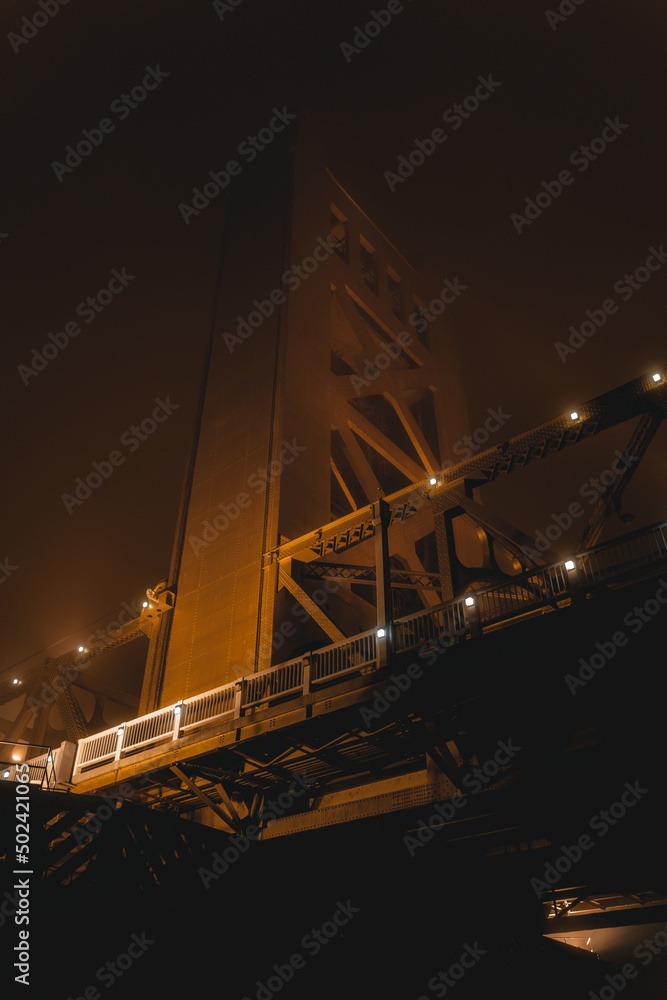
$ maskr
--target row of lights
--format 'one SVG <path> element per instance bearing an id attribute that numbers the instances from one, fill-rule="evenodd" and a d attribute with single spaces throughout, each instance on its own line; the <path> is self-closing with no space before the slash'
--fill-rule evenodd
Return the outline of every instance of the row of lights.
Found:
<path id="1" fill-rule="evenodd" d="M 175 717 L 179 717 L 182 712 L 183 703 L 179 702 L 174 707 L 173 712 Z M 383 638 L 386 636 L 387 632 L 385 627 L 379 627 L 376 632 L 377 638 Z M 472 607 L 475 602 L 472 596 L 465 597 L 465 607 Z M 575 565 L 572 560 L 568 560 L 565 564 L 565 568 L 568 570 L 573 570 Z M 120 725 L 117 730 L 117 736 L 121 737 L 125 730 L 125 725 Z M 13 759 L 20 759 L 16 757 Z"/>
<path id="2" fill-rule="evenodd" d="M 662 374 L 655 372 L 651 377 L 653 382 L 657 384 L 662 381 Z M 432 475 L 429 479 L 429 485 L 433 487 L 438 485 L 438 478 Z M 572 411 L 569 418 L 573 421 L 577 421 L 580 416 L 578 411 Z M 565 564 L 566 569 L 570 570 L 574 568 L 574 564 L 570 561 Z M 472 598 L 466 598 L 466 605 L 470 606 L 474 603 Z M 142 605 L 143 608 L 154 607 L 145 600 Z M 386 634 L 383 628 L 378 631 L 378 637 L 382 637 Z M 78 652 L 82 653 L 86 651 L 84 646 L 78 646 Z M 21 683 L 18 678 L 13 678 L 13 684 L 17 685 Z M 175 714 L 180 714 L 180 705 L 175 707 Z"/>
<path id="3" fill-rule="evenodd" d="M 661 373 L 656 372 L 651 375 L 652 382 L 656 384 L 662 382 L 663 379 Z M 581 417 L 577 410 L 570 413 L 570 418 L 572 421 L 576 421 Z"/>
<path id="4" fill-rule="evenodd" d="M 656 384 L 662 382 L 663 378 L 661 374 L 656 372 L 651 375 L 652 382 Z M 569 571 L 574 570 L 575 566 L 574 562 L 571 559 L 565 562 L 565 569 Z M 579 411 L 572 411 L 569 418 L 573 421 L 579 420 L 580 416 Z M 436 476 L 431 476 L 428 483 L 432 486 L 436 486 L 438 484 L 438 480 Z M 474 599 L 468 596 L 465 600 L 466 606 L 472 606 L 474 603 Z M 384 629 L 377 632 L 379 636 L 384 635 Z"/>
<path id="5" fill-rule="evenodd" d="M 660 373 L 657 372 L 652 374 L 651 378 L 654 383 L 660 383 L 663 379 Z M 569 416 L 571 421 L 576 421 L 580 419 L 580 415 L 578 411 L 572 411 Z M 432 475 L 429 479 L 429 485 L 433 487 L 438 485 L 438 478 Z"/>
<path id="6" fill-rule="evenodd" d="M 10 772 L 8 769 L 3 772 L 3 778 L 6 779 L 10 777 Z M 20 755 L 14 754 L 13 753 L 12 757 L 14 761 L 20 761 Z M 52 763 L 52 755 L 50 752 L 47 756 L 47 763 Z"/>
<path id="7" fill-rule="evenodd" d="M 566 570 L 572 572 L 575 568 L 575 562 L 570 559 L 565 561 L 564 565 Z M 472 607 L 475 603 L 475 599 L 471 596 L 466 596 L 464 602 L 466 607 Z M 378 628 L 376 633 L 378 638 L 383 638 L 386 634 L 386 629 L 383 627 Z"/>
<path id="8" fill-rule="evenodd" d="M 175 705 L 173 710 L 174 716 L 180 716 L 182 709 L 182 702 Z M 117 730 L 117 735 L 122 736 L 124 732 L 125 728 L 124 724 L 119 726 Z"/>
<path id="9" fill-rule="evenodd" d="M 149 601 L 144 601 L 142 605 L 143 608 L 151 608 L 153 607 L 152 603 L 147 602 Z M 83 653 L 88 652 L 82 644 L 77 650 L 79 653 Z M 21 684 L 21 680 L 18 678 L 14 678 L 12 682 L 15 686 Z"/>

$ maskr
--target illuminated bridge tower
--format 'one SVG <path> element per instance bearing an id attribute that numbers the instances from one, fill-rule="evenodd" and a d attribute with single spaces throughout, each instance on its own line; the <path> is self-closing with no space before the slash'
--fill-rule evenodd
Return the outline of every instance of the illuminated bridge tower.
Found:
<path id="1" fill-rule="evenodd" d="M 18 755 L 31 753 L 31 779 L 55 788 L 41 869 L 60 880 L 91 879 L 108 858 L 142 886 L 179 880 L 185 847 L 195 865 L 212 833 L 264 840 L 293 839 L 316 851 L 323 868 L 340 871 L 354 852 L 340 849 L 340 828 L 350 823 L 361 870 L 374 866 L 383 840 L 391 858 L 407 838 L 436 836 L 468 857 L 526 858 L 519 882 L 508 867 L 507 884 L 525 885 L 562 843 L 574 844 L 592 815 L 617 800 L 627 780 L 651 789 L 664 783 L 664 731 L 654 693 L 661 665 L 649 627 L 630 646 L 574 699 L 569 672 L 636 607 L 659 609 L 667 565 L 667 521 L 599 541 L 667 415 L 667 366 L 662 365 L 469 458 L 456 446 L 469 432 L 457 366 L 443 318 L 420 316 L 444 291 L 421 278 L 335 180 L 311 144 L 300 141 L 295 152 L 268 151 L 236 179 L 227 212 L 215 322 L 170 572 L 137 618 L 109 634 L 110 646 L 144 635 L 150 642 L 139 709 L 100 732 L 97 714 L 88 726 L 71 686 L 64 686 L 57 703 L 69 736 L 56 751 L 46 729 L 32 731 L 33 748 L 18 742 L 30 716 L 28 699 L 16 715 L 3 766 L 12 781 Z M 580 446 L 584 455 L 597 438 L 600 449 L 626 445 L 628 471 L 610 483 L 567 551 L 534 553 L 535 540 L 478 501 L 484 486 Z M 597 851 L 577 865 L 576 886 L 562 884 L 541 906 L 529 896 L 535 924 L 567 936 L 570 911 L 587 930 L 606 899 L 623 908 L 665 905 L 647 860 L 662 855 L 661 798 L 655 795 L 652 815 L 640 811 L 622 850 Z M 71 830 L 99 805 L 99 795 L 132 798 L 84 845 Z M 46 662 L 47 677 L 87 656 L 85 649 Z M 437 871 L 448 880 L 459 863 L 449 855 Z M 267 844 L 267 866 L 278 857 Z M 420 883 L 411 868 L 405 884 Z"/>
<path id="2" fill-rule="evenodd" d="M 29 733 L 33 746 L 19 741 L 31 718 L 29 692 L 90 654 L 73 650 L 35 670 L 4 747 L 3 774 L 14 781 L 19 760 L 30 760 L 30 781 L 46 784 L 40 869 L 57 885 L 75 882 L 96 901 L 101 870 L 113 872 L 112 896 L 127 913 L 128 891 L 160 889 L 160 903 L 182 891 L 184 870 L 209 865 L 229 835 L 286 842 L 253 852 L 252 868 L 236 865 L 217 898 L 235 903 L 230 922 L 211 921 L 216 952 L 232 930 L 245 936 L 257 914 L 255 885 L 275 904 L 275 925 L 285 920 L 285 901 L 310 881 L 303 859 L 337 883 L 354 860 L 363 883 L 375 871 L 373 925 L 382 928 L 377 951 L 410 954 L 395 928 L 410 925 L 417 948 L 432 929 L 438 957 L 444 935 L 420 896 L 439 886 L 455 940 L 462 922 L 449 887 L 460 873 L 460 900 L 472 905 L 486 893 L 491 926 L 508 925 L 507 898 L 527 901 L 524 941 L 547 932 L 558 937 L 619 925 L 616 910 L 635 910 L 634 922 L 667 916 L 667 899 L 650 866 L 664 855 L 663 798 L 653 792 L 625 818 L 620 849 L 612 835 L 577 863 L 575 873 L 540 902 L 529 880 L 558 861 L 561 844 L 578 844 L 592 817 L 618 800 L 629 781 L 653 790 L 664 787 L 665 742 L 654 626 L 648 626 L 593 679 L 566 680 L 635 607 L 661 610 L 667 566 L 667 521 L 649 525 L 599 542 L 667 413 L 666 364 L 462 461 L 457 444 L 469 433 L 459 374 L 444 320 L 420 315 L 444 290 L 420 277 L 335 180 L 312 145 L 300 140 L 295 153 L 268 150 L 235 179 L 227 212 L 215 322 L 170 572 L 136 619 L 109 633 L 108 647 L 145 636 L 150 647 L 140 704 L 106 730 L 100 710 L 87 718 L 75 695 L 76 683 L 62 686 L 57 705 L 68 737 L 57 750 L 44 713 Z M 578 446 L 594 462 L 593 438 L 605 449 L 626 445 L 628 471 L 611 482 L 567 551 L 533 553 L 534 540 L 477 501 L 484 486 Z M 78 830 L 103 808 L 113 814 L 83 843 Z M 443 854 L 432 848 L 425 866 L 412 854 L 437 833 Z M 487 872 L 497 873 L 502 890 L 488 889 Z M 212 913 L 194 894 L 192 912 Z M 0 701 L 18 698 L 6 683 Z M 112 813 L 106 796 L 124 799 Z M 399 853 L 407 866 L 392 877 Z"/>
<path id="3" fill-rule="evenodd" d="M 459 796 L 469 766 L 494 759 L 498 741 L 518 732 L 541 760 L 550 728 L 533 710 L 526 714 L 514 691 L 535 688 L 530 704 L 549 705 L 567 755 L 587 746 L 595 727 L 586 714 L 569 714 L 571 694 L 562 681 L 573 634 L 602 635 L 619 587 L 638 587 L 667 566 L 667 537 L 663 523 L 596 544 L 667 413 L 665 369 L 657 369 L 459 462 L 459 443 L 468 433 L 460 379 L 445 325 L 432 307 L 444 290 L 421 279 L 330 174 L 312 144 L 298 143 L 296 153 L 268 151 L 238 177 L 228 205 L 217 308 L 195 439 L 170 571 L 129 633 L 149 635 L 149 654 L 138 712 L 112 728 L 70 738 L 71 784 L 79 794 L 111 792 L 129 780 L 142 803 L 229 833 L 255 822 L 264 840 L 394 812 L 409 824 L 413 810 Z M 600 498 L 571 553 L 533 552 L 535 540 L 479 502 L 476 490 L 598 437 L 622 444 L 629 421 L 635 423 L 627 447 L 633 466 Z M 515 781 L 530 781 L 530 766 L 518 777 L 504 761 L 500 786 L 468 816 L 469 830 L 536 841 L 545 836 L 541 814 L 512 813 Z M 313 790 L 282 817 L 271 818 L 264 796 L 287 791 L 297 776 Z M 395 704 L 398 675 L 419 680 Z M 378 721 L 374 706 L 386 690 L 388 698 Z"/>
<path id="4" fill-rule="evenodd" d="M 169 584 L 176 592 L 175 611 L 164 621 L 170 636 L 147 669 L 139 710 L 142 714 L 211 689 L 315 647 L 370 629 L 377 622 L 373 580 L 326 586 L 307 572 L 316 550 L 285 558 L 277 547 L 439 472 L 468 426 L 461 382 L 443 316 L 427 322 L 418 311 L 443 292 L 443 286 L 429 286 L 332 176 L 312 143 L 299 140 L 296 149 L 247 166 L 230 195 L 216 319 L 193 465 L 187 485 Z M 436 543 L 432 516 L 411 521 L 392 534 L 391 567 L 425 576 L 434 566 Z M 404 614 L 451 597 L 451 580 L 426 591 L 405 590 Z M 372 538 L 341 557 L 343 562 L 375 566 Z"/>

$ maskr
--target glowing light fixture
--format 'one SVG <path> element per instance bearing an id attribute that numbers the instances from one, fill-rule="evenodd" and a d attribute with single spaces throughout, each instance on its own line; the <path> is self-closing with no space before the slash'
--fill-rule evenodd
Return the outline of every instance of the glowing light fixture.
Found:
<path id="1" fill-rule="evenodd" d="M 16 761 L 20 761 L 20 755 L 16 754 L 12 754 L 12 759 Z"/>
<path id="2" fill-rule="evenodd" d="M 384 637 L 386 634 L 386 630 L 383 628 L 378 628 L 377 632 L 377 636 L 380 638 Z"/>
<path id="3" fill-rule="evenodd" d="M 662 376 L 658 373 L 653 373 L 652 378 L 653 382 L 657 383 L 661 381 L 662 380 Z"/>
<path id="4" fill-rule="evenodd" d="M 4 778 L 8 778 L 10 773 L 8 770 L 6 770 L 3 775 Z"/>
<path id="5" fill-rule="evenodd" d="M 431 477 L 429 480 L 430 485 L 433 486 L 437 485 L 437 478 L 435 477 Z"/>
<path id="6" fill-rule="evenodd" d="M 142 606 L 145 608 L 148 607 L 148 602 L 144 601 Z"/>
<path id="7" fill-rule="evenodd" d="M 573 560 L 569 560 L 565 562 L 565 569 L 569 571 L 574 570 L 575 566 L 575 564 Z"/>
<path id="8" fill-rule="evenodd" d="M 13 679 L 13 684 L 18 684 L 19 682 L 20 681 L 16 678 Z"/>
<path id="9" fill-rule="evenodd" d="M 465 606 L 470 607 L 474 605 L 474 598 L 468 596 L 465 600 Z"/>
<path id="10" fill-rule="evenodd" d="M 182 706 L 181 702 L 180 704 L 175 705 L 174 710 L 174 715 L 178 716 L 179 715 L 181 714 Z"/>
<path id="11" fill-rule="evenodd" d="M 577 411 L 572 411 L 570 415 L 570 419 L 574 421 L 578 420 L 579 419 L 579 415 Z"/>
<path id="12" fill-rule="evenodd" d="M 117 735 L 120 736 L 123 734 L 124 730 L 124 726 L 121 725 L 118 729 L 117 731 Z"/>
<path id="13" fill-rule="evenodd" d="M 78 649 L 79 653 L 84 652 L 84 646 L 79 646 Z"/>

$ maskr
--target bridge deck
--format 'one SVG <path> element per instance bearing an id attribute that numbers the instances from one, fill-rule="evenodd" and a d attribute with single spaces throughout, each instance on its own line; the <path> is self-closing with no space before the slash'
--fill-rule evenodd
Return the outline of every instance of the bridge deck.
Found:
<path id="1" fill-rule="evenodd" d="M 369 701 L 389 668 L 379 669 L 380 643 L 390 643 L 389 664 L 406 663 L 418 654 L 477 643 L 483 636 L 571 606 L 598 590 L 612 590 L 662 573 L 667 566 L 667 522 L 663 522 L 511 579 L 501 585 L 477 591 L 388 624 L 384 638 L 371 630 L 133 720 L 79 741 L 72 778 L 73 790 L 90 792 L 159 768 L 169 768 L 178 761 L 194 761 L 218 749 L 243 744 L 272 731 L 280 731 Z M 398 771 L 415 767 L 423 752 L 399 726 L 370 739 L 360 722 L 355 733 L 340 734 L 328 764 L 321 751 L 300 754 L 300 764 L 322 787 L 340 772 L 341 754 L 347 761 L 347 777 L 356 773 L 381 771 L 393 761 Z M 278 765 L 263 767 L 257 761 L 248 773 L 228 775 L 236 783 L 257 790 L 285 780 L 292 771 Z"/>

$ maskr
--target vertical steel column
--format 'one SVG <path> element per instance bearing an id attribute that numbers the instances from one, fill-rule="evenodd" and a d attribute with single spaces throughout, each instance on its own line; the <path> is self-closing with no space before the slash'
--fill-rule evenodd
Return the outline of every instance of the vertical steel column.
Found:
<path id="1" fill-rule="evenodd" d="M 161 694 L 160 690 L 170 626 L 170 616 L 163 613 L 156 618 L 147 619 L 141 630 L 149 638 L 149 645 L 139 705 L 139 715 L 148 714 L 158 708 Z"/>
<path id="2" fill-rule="evenodd" d="M 460 591 L 459 566 L 457 557 L 453 531 L 453 518 L 462 512 L 460 507 L 447 507 L 446 503 L 452 503 L 448 498 L 436 495 L 433 500 L 433 510 L 439 570 L 442 583 L 442 601 L 452 600 Z"/>
<path id="3" fill-rule="evenodd" d="M 581 600 L 584 596 L 582 588 L 580 572 L 580 560 L 575 556 L 564 563 L 564 567 L 566 578 L 570 591 L 573 602 Z M 572 568 L 568 569 L 568 563 L 573 563 Z"/>
<path id="4" fill-rule="evenodd" d="M 391 509 L 384 499 L 379 499 L 372 504 L 373 522 L 375 533 L 376 586 L 377 606 L 377 619 L 378 627 L 385 627 L 385 637 L 377 639 L 377 660 L 379 668 L 388 664 L 391 658 L 393 642 L 392 629 L 392 620 L 393 616 L 388 539 L 388 528 L 391 516 Z"/>

